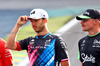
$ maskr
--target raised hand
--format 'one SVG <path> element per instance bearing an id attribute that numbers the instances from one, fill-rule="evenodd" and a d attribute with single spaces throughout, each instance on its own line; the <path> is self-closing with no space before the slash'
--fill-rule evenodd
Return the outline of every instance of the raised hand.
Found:
<path id="1" fill-rule="evenodd" d="M 29 21 L 28 17 L 29 19 L 29 16 L 20 16 L 17 21 L 17 25 L 20 27 L 28 22 Z"/>

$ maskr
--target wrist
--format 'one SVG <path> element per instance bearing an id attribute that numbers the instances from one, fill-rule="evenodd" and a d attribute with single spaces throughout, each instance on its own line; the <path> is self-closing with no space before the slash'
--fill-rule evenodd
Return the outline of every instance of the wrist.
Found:
<path id="1" fill-rule="evenodd" d="M 17 23 L 16 26 L 16 27 L 21 28 L 19 27 L 23 26 Z"/>
<path id="2" fill-rule="evenodd" d="M 14 30 L 19 31 L 19 30 L 21 27 L 21 25 L 16 24 L 14 28 Z"/>

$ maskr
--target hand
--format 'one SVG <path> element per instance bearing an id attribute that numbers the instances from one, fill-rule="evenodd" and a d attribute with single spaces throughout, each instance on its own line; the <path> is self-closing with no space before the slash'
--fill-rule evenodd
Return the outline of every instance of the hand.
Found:
<path id="1" fill-rule="evenodd" d="M 29 21 L 28 17 L 29 19 L 29 16 L 21 16 L 18 18 L 17 25 L 20 27 L 28 22 Z"/>

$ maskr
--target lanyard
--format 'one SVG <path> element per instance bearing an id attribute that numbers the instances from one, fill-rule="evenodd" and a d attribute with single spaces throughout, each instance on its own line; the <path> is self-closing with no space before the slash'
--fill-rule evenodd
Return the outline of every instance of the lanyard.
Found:
<path id="1" fill-rule="evenodd" d="M 52 35 L 52 33 L 49 33 L 44 36 L 42 37 L 44 38 L 49 35 Z M 36 39 L 38 39 L 38 36 L 36 34 Z"/>

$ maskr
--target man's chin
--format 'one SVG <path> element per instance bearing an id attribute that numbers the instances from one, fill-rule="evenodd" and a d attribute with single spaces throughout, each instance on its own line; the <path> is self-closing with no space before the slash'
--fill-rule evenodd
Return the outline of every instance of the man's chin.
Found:
<path id="1" fill-rule="evenodd" d="M 86 31 L 88 30 L 84 30 L 82 31 Z"/>
<path id="2" fill-rule="evenodd" d="M 36 33 L 40 33 L 40 31 L 35 31 Z"/>

